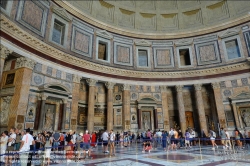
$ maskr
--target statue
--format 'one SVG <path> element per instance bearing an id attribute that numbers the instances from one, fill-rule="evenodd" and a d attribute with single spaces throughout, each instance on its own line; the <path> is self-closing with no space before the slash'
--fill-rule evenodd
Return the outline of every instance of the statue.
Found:
<path id="1" fill-rule="evenodd" d="M 241 115 L 244 123 L 245 123 L 246 127 L 250 127 L 250 111 L 248 110 L 243 110 Z"/>
<path id="2" fill-rule="evenodd" d="M 143 119 L 144 127 L 145 130 L 150 129 L 149 121 L 148 116 L 144 115 Z"/>
<path id="3" fill-rule="evenodd" d="M 43 129 L 46 130 L 50 130 L 51 132 L 53 125 L 53 116 L 54 118 L 53 114 L 50 109 L 48 109 L 45 115 L 45 124 Z"/>

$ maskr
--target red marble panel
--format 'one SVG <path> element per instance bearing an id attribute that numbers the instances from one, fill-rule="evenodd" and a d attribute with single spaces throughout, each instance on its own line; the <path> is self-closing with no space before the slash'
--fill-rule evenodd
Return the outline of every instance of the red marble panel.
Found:
<path id="1" fill-rule="evenodd" d="M 157 59 L 156 57 L 157 63 L 157 65 L 171 65 L 171 63 L 170 50 L 157 50 L 156 55 Z"/>
<path id="2" fill-rule="evenodd" d="M 128 63 L 130 63 L 130 51 L 128 47 L 119 46 L 118 44 L 117 49 L 117 62 Z"/>
<path id="3" fill-rule="evenodd" d="M 75 33 L 75 40 L 74 45 L 75 49 L 76 49 L 85 53 L 89 53 L 89 36 L 85 35 L 84 34 L 77 31 Z"/>

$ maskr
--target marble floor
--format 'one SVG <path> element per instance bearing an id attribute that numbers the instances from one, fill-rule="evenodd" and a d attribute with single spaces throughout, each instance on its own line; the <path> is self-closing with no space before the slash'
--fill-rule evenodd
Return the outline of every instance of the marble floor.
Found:
<path id="1" fill-rule="evenodd" d="M 64 166 L 68 165 L 71 166 L 77 165 L 86 166 L 169 166 L 183 165 L 186 166 L 197 166 L 195 165 L 204 166 L 250 166 L 250 149 L 236 150 L 225 150 L 219 145 L 218 149 L 212 150 L 211 146 L 194 146 L 190 149 L 179 149 L 176 151 L 165 151 L 160 147 L 149 152 L 142 153 L 142 144 L 135 144 L 129 147 L 116 146 L 116 155 L 111 157 L 109 154 L 104 154 L 102 151 L 102 145 L 92 150 L 92 158 L 82 159 L 78 161 L 73 160 L 71 161 L 67 161 L 64 154 L 56 152 L 51 152 L 51 157 L 52 163 L 49 165 L 60 165 Z M 33 165 L 42 165 L 39 159 L 33 159 Z"/>

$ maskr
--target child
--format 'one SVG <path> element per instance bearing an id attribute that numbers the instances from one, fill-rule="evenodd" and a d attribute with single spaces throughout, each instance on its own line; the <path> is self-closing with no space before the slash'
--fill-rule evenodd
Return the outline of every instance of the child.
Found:
<path id="1" fill-rule="evenodd" d="M 148 150 L 149 154 L 152 148 L 151 142 L 149 141 L 145 142 L 143 144 L 143 152 L 142 150 L 143 154 L 146 150 L 147 152 Z"/>

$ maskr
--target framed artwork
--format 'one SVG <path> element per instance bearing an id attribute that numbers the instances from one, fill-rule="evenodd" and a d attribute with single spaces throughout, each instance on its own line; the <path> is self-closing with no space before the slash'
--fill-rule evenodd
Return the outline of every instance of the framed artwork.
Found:
<path id="1" fill-rule="evenodd" d="M 10 86 L 14 85 L 15 81 L 15 73 L 8 73 L 6 76 L 5 82 L 4 86 Z"/>

